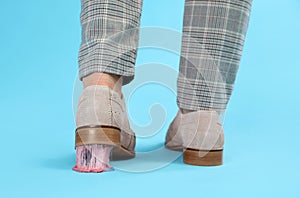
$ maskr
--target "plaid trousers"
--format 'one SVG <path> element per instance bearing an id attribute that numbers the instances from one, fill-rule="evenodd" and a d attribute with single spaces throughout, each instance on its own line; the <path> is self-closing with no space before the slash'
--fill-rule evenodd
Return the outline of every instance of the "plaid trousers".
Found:
<path id="1" fill-rule="evenodd" d="M 179 108 L 189 110 L 215 110 L 220 113 L 225 111 L 232 92 L 241 57 L 249 20 L 252 0 L 185 0 L 184 17 L 182 37 L 181 54 L 179 66 L 179 73 L 177 83 L 177 103 Z M 133 78 L 139 38 L 139 29 L 143 0 L 81 0 L 81 13 L 80 17 L 82 29 L 82 41 L 80 47 L 78 59 L 79 67 L 79 75 L 81 79 L 95 72 L 101 72 L 115 74 L 123 76 L 124 84 L 129 83 Z"/>

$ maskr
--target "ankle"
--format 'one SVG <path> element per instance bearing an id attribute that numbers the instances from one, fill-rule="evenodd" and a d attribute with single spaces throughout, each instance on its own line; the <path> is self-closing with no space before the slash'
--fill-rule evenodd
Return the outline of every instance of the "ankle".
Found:
<path id="1" fill-rule="evenodd" d="M 122 92 L 122 85 L 123 83 L 122 76 L 112 74 L 104 73 L 94 73 L 90 75 L 84 78 L 83 77 L 83 82 L 84 88 L 94 85 L 101 85 L 106 86 L 115 91 L 121 96 Z"/>
<path id="2" fill-rule="evenodd" d="M 211 112 L 215 111 L 215 110 L 208 108 L 210 109 L 200 109 L 196 110 L 184 109 L 180 108 L 180 112 L 183 114 L 185 114 L 198 111 L 205 112 Z"/>

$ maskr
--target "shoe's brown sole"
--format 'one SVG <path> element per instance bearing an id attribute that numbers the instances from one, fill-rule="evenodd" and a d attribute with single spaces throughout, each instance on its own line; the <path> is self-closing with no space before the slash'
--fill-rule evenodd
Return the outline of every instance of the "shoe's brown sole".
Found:
<path id="1" fill-rule="evenodd" d="M 188 148 L 184 151 L 183 155 L 183 159 L 184 163 L 192 165 L 201 166 L 215 166 L 222 165 L 223 161 L 223 150 L 202 151 L 199 150 L 191 149 Z"/>
<path id="2" fill-rule="evenodd" d="M 117 127 L 105 126 L 88 126 L 86 127 L 80 127 L 76 129 L 75 147 L 79 146 L 88 145 L 98 144 L 105 145 L 110 145 L 114 147 L 111 152 L 111 156 L 110 159 L 113 160 L 123 160 L 130 159 L 135 157 L 135 152 L 127 149 L 121 145 L 120 140 L 120 129 L 116 128 Z"/>

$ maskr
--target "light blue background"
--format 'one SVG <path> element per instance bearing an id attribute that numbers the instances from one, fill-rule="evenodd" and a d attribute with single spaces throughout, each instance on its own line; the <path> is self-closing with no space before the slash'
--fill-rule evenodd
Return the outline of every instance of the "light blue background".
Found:
<path id="1" fill-rule="evenodd" d="M 265 197 L 300 197 L 300 159 L 299 155 L 300 145 L 299 113 L 300 109 L 300 60 L 300 38 L 300 0 L 254 0 L 253 9 L 241 64 L 234 92 L 227 111 L 225 125 L 226 140 L 224 165 L 220 167 L 196 167 L 184 165 L 181 158 L 164 168 L 151 172 L 137 174 L 119 171 L 101 174 L 80 174 L 70 171 L 76 160 L 73 145 L 74 122 L 72 108 L 72 99 L 73 87 L 77 72 L 77 55 L 80 42 L 80 26 L 79 21 L 80 1 L 62 0 L 35 1 L 31 0 L 2 1 L 0 16 L 0 55 L 1 59 L 0 98 L 0 129 L 1 135 L 0 172 L 0 197 L 125 197 L 129 196 L 136 197 Z M 162 26 L 181 31 L 184 0 L 145 0 L 143 9 L 142 26 Z M 177 67 L 178 57 L 166 53 L 164 57 L 158 50 L 140 50 L 138 64 L 154 61 Z M 138 122 L 146 123 L 149 118 L 144 108 L 149 108 L 144 104 L 154 99 L 150 96 L 134 104 L 140 107 L 136 113 L 140 115 Z M 173 105 L 167 107 L 168 114 L 167 121 L 170 122 L 176 111 L 175 96 L 166 92 L 166 96 L 162 97 L 159 102 L 171 101 Z M 155 99 L 155 86 L 144 87 L 152 92 Z M 166 126 L 160 133 L 166 133 Z M 139 149 L 143 149 L 143 145 L 139 144 Z"/>

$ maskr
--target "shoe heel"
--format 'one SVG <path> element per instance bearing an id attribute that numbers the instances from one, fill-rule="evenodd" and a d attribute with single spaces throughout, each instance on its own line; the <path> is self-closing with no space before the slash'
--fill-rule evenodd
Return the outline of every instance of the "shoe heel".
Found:
<path id="1" fill-rule="evenodd" d="M 89 145 L 94 144 L 98 144 L 115 146 L 119 146 L 120 144 L 120 131 L 118 128 L 110 127 L 105 127 L 101 126 L 99 127 L 81 127 L 76 129 L 76 135 L 75 146 Z"/>
<path id="2" fill-rule="evenodd" d="M 192 165 L 201 166 L 215 166 L 222 165 L 223 163 L 223 150 L 202 151 L 198 150 L 192 149 L 187 148 L 184 152 L 183 155 L 183 159 L 184 163 Z"/>
<path id="3" fill-rule="evenodd" d="M 98 144 L 103 145 L 109 145 L 114 147 L 111 152 L 110 160 L 121 160 L 130 159 L 135 157 L 135 152 L 127 149 L 122 146 L 120 142 L 120 129 L 116 128 L 117 127 L 103 126 L 88 126 L 86 127 L 80 127 L 76 129 L 75 148 L 79 146 L 88 145 Z"/>

